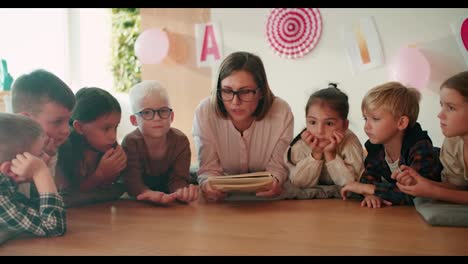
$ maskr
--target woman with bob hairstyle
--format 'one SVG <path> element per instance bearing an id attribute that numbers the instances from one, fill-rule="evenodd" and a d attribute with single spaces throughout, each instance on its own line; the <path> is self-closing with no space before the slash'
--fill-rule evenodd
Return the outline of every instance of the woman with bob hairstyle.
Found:
<path id="1" fill-rule="evenodd" d="M 270 189 L 256 193 L 256 197 L 261 197 L 266 199 L 279 198 L 282 191 L 282 186 L 288 177 L 288 169 L 283 159 L 283 155 L 292 139 L 293 133 L 293 115 L 289 105 L 282 99 L 274 95 L 269 86 L 263 63 L 260 57 L 248 52 L 234 52 L 225 58 L 220 66 L 216 85 L 210 96 L 202 100 L 196 110 L 192 130 L 198 156 L 198 182 L 206 201 L 220 201 L 226 199 L 228 194 L 214 188 L 207 183 L 208 176 L 215 176 L 239 174 L 263 171 L 268 171 L 273 175 L 274 179 Z"/>

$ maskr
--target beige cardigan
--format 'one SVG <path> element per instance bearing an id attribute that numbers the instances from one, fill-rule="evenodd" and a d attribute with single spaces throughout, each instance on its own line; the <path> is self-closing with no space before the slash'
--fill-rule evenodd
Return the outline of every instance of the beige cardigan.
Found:
<path id="1" fill-rule="evenodd" d="M 358 138 L 352 131 L 348 129 L 345 134 L 343 140 L 337 148 L 337 154 L 335 159 L 331 161 L 325 162 L 325 160 L 317 160 L 311 156 L 311 148 L 301 139 L 291 147 L 291 161 L 297 165 L 294 165 L 287 160 L 287 151 L 285 152 L 284 159 L 290 170 L 289 177 L 292 184 L 301 188 L 309 188 L 318 185 L 330 185 L 334 184 L 342 186 L 351 181 L 358 181 L 364 170 L 364 161 L 363 148 Z"/>
<path id="2" fill-rule="evenodd" d="M 443 144 L 441 148 L 440 160 L 442 163 L 443 169 L 441 174 L 442 182 L 446 182 L 456 186 L 461 187 L 468 188 L 468 173 L 464 163 L 464 142 L 461 137 L 457 136 L 458 137 L 445 138 Z"/>

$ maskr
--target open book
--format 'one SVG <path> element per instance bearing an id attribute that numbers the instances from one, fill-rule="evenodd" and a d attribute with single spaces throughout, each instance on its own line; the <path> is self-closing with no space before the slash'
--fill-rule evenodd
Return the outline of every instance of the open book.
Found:
<path id="1" fill-rule="evenodd" d="M 268 171 L 259 172 L 233 175 L 217 176 L 209 176 L 207 180 L 210 185 L 214 188 L 220 191 L 227 192 L 231 192 L 235 191 L 242 192 L 255 192 L 264 191 L 269 189 L 273 181 L 273 176 Z"/>

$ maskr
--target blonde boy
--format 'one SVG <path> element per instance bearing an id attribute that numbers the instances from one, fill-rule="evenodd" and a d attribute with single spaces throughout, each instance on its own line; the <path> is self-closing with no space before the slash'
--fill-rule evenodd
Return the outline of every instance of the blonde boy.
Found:
<path id="1" fill-rule="evenodd" d="M 170 128 L 175 117 L 166 91 L 158 81 L 146 80 L 132 87 L 129 94 L 132 111 L 130 118 L 131 123 L 138 128 L 124 137 L 122 145 L 128 156 L 127 167 L 123 175 L 130 195 L 135 197 L 139 200 L 152 202 L 158 204 L 167 204 L 175 200 L 186 202 L 195 201 L 198 197 L 198 187 L 189 183 L 189 171 L 191 156 L 189 141 L 185 134 L 176 128 Z"/>
<path id="2" fill-rule="evenodd" d="M 341 191 L 344 200 L 348 191 L 366 196 L 360 205 L 375 208 L 379 208 L 382 204 L 391 205 L 413 204 L 413 197 L 400 191 L 391 175 L 398 172 L 403 164 L 413 168 L 424 177 L 434 180 L 440 180 L 441 165 L 438 158 L 440 149 L 433 147 L 432 142 L 426 131 L 423 131 L 417 120 L 419 112 L 419 103 L 421 96 L 420 92 L 413 88 L 408 88 L 397 82 L 389 82 L 371 89 L 364 97 L 361 107 L 365 122 L 364 129 L 369 138 L 365 144 L 368 154 L 365 160 L 365 170 L 359 182 L 351 182 L 345 185 Z"/>

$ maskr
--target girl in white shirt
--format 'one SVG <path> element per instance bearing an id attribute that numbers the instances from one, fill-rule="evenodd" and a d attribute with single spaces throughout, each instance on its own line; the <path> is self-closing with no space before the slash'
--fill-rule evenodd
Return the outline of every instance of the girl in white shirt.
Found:
<path id="1" fill-rule="evenodd" d="M 290 171 L 289 178 L 293 186 L 301 188 L 310 188 L 319 185 L 335 185 L 342 186 L 351 181 L 357 181 L 364 171 L 363 154 L 363 148 L 358 138 L 348 127 L 349 122 L 347 118 L 349 107 L 347 95 L 338 89 L 335 84 L 331 83 L 328 88 L 322 89 L 312 94 L 309 99 L 306 106 L 306 118 L 307 126 L 291 143 L 285 154 L 285 159 Z"/>
<path id="2" fill-rule="evenodd" d="M 446 137 L 441 148 L 440 158 L 443 168 L 441 174 L 442 182 L 437 182 L 424 178 L 411 168 L 403 165 L 401 167 L 401 172 L 392 174 L 392 178 L 397 180 L 397 186 L 401 191 L 414 196 L 428 198 L 453 203 L 464 204 L 468 204 L 468 114 L 468 71 L 464 71 L 449 78 L 441 85 L 440 92 L 440 96 L 441 110 L 438 115 L 442 132 Z"/>
<path id="3" fill-rule="evenodd" d="M 198 180 L 202 192 L 208 201 L 220 201 L 226 198 L 226 193 L 216 190 L 206 183 L 207 176 L 229 175 L 262 171 L 268 171 L 274 176 L 275 180 L 269 190 L 256 193 L 256 196 L 273 198 L 278 197 L 282 191 L 282 185 L 287 178 L 288 171 L 283 159 L 283 154 L 292 138 L 293 134 L 293 116 L 289 105 L 283 100 L 275 96 L 270 89 L 263 64 L 259 56 L 246 52 L 234 52 L 225 59 L 220 66 L 217 84 L 210 97 L 204 99 L 196 109 L 193 126 L 193 134 L 199 163 Z"/>

